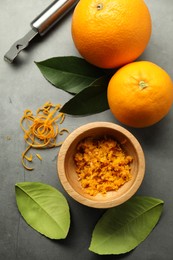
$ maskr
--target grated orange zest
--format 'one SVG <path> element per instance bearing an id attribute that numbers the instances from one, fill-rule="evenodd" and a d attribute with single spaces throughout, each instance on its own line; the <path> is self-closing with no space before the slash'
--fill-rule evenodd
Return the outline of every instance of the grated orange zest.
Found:
<path id="1" fill-rule="evenodd" d="M 74 157 L 74 161 L 76 166 L 76 172 L 79 180 L 83 189 L 91 196 L 95 196 L 99 193 L 101 194 L 105 194 L 110 191 L 116 191 L 123 185 L 127 182 L 132 179 L 131 167 L 131 163 L 133 160 L 133 158 L 125 153 L 121 146 L 122 145 L 112 138 L 107 136 L 102 137 L 104 138 L 91 138 L 89 137 L 82 140 L 77 146 L 76 152 Z"/>

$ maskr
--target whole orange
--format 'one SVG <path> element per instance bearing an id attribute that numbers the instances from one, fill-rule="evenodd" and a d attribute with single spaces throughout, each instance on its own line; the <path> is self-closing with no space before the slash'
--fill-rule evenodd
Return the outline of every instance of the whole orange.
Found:
<path id="1" fill-rule="evenodd" d="M 126 65 L 121 68 L 114 74 L 109 83 L 108 86 L 107 96 L 110 109 L 116 118 L 122 123 L 129 126 L 134 127 L 146 127 L 152 125 L 156 123 L 166 116 L 170 109 L 172 105 L 173 101 L 173 83 L 170 77 L 167 72 L 157 65 L 151 62 L 147 61 L 140 61 L 136 62 L 133 62 Z"/>
<path id="2" fill-rule="evenodd" d="M 142 0 L 80 0 L 74 11 L 72 19 L 72 37 L 75 45 L 80 54 L 90 63 L 102 68 L 113 68 L 121 66 L 133 61 L 141 55 L 145 49 L 149 41 L 151 34 L 151 18 L 150 13 L 144 1 Z"/>

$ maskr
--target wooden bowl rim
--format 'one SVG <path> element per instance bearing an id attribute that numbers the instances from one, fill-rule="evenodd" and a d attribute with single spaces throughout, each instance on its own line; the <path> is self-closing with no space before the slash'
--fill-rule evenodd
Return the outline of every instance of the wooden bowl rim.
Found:
<path id="1" fill-rule="evenodd" d="M 109 208 L 120 205 L 132 197 L 136 193 L 140 186 L 143 180 L 145 173 L 145 159 L 143 151 L 141 145 L 133 134 L 123 127 L 114 123 L 106 122 L 91 122 L 93 123 L 88 123 L 79 127 L 72 132 L 65 140 L 61 147 L 58 155 L 57 164 L 57 170 L 60 181 L 62 185 L 65 190 L 73 199 L 86 206 L 97 208 Z M 65 169 L 64 165 L 67 151 L 69 148 L 79 135 L 83 134 L 85 131 L 89 131 L 97 128 L 106 128 L 114 130 L 119 132 L 124 135 L 130 140 L 138 156 L 139 171 L 133 184 L 128 191 L 124 193 L 121 197 L 116 198 L 109 201 L 104 201 L 91 200 L 88 198 L 84 197 L 76 191 L 75 191 L 71 185 L 68 181 L 65 173 Z"/>

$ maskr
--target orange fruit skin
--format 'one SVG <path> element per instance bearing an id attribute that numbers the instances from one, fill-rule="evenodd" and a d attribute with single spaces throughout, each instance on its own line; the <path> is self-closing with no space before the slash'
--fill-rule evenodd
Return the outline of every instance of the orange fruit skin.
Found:
<path id="1" fill-rule="evenodd" d="M 156 123 L 166 116 L 171 108 L 173 101 L 173 83 L 170 77 L 167 72 L 157 65 L 151 62 L 147 61 L 139 61 L 137 62 L 133 62 L 124 66 L 117 71 L 113 76 L 109 82 L 107 91 L 108 103 L 111 111 L 115 117 L 117 119 L 122 123 L 129 126 L 138 128 L 143 127 L 147 127 L 152 125 Z"/>
<path id="2" fill-rule="evenodd" d="M 112 68 L 119 67 L 133 61 L 143 53 L 150 39 L 152 25 L 150 13 L 144 1 L 142 0 L 80 0 L 75 8 L 72 19 L 72 37 L 75 45 L 80 54 L 86 60 L 92 64 L 102 68 Z"/>

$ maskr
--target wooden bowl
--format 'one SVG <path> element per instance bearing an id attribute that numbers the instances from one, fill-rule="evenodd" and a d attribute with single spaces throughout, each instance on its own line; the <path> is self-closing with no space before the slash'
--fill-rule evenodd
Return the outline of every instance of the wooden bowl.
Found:
<path id="1" fill-rule="evenodd" d="M 57 164 L 58 175 L 62 185 L 68 194 L 74 199 L 80 203 L 87 206 L 95 208 L 110 208 L 122 204 L 135 194 L 140 186 L 144 177 L 145 169 L 145 160 L 143 151 L 139 143 L 135 137 L 128 131 L 124 128 L 120 126 L 113 123 L 105 122 L 96 122 L 92 123 L 89 123 L 78 128 L 71 133 L 66 139 L 60 149 L 58 157 Z M 127 154 L 133 156 L 133 162 L 131 163 L 131 167 L 132 179 L 127 182 L 116 191 L 110 191 L 105 194 L 98 194 L 95 196 L 88 195 L 83 188 L 82 188 L 75 169 L 74 156 L 78 142 L 87 137 L 97 137 L 109 135 L 116 139 L 118 142 L 122 143 L 121 147 Z"/>

